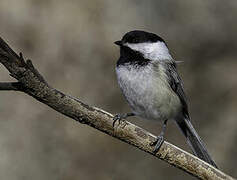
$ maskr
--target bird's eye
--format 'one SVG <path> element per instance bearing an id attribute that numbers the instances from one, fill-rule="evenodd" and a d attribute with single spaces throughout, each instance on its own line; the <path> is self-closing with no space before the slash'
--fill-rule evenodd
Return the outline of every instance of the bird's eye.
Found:
<path id="1" fill-rule="evenodd" d="M 133 43 L 138 43 L 139 42 L 138 38 L 133 38 L 133 42 L 132 40 Z"/>

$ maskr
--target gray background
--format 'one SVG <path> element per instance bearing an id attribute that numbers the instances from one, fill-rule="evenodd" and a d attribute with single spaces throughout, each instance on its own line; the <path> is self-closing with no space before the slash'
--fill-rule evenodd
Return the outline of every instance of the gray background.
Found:
<path id="1" fill-rule="evenodd" d="M 178 1 L 166 0 L 159 1 L 155 0 L 144 1 L 140 0 L 121 1 L 101 0 L 86 1 L 42 0 L 0 0 L 0 34 L 17 52 L 21 51 L 26 58 L 30 58 L 52 86 L 66 93 L 76 97 L 91 105 L 95 105 L 113 113 L 122 112 L 128 112 L 129 108 L 118 87 L 114 69 L 120 50 L 112 43 L 120 38 L 123 34 L 131 30 L 138 29 L 155 32 L 165 39 L 174 58 L 180 61 L 184 61 L 178 68 L 185 85 L 185 90 L 187 94 L 193 123 L 219 167 L 225 172 L 237 178 L 236 164 L 237 144 L 237 114 L 236 110 L 237 102 L 236 92 L 237 88 L 236 70 L 237 66 L 237 34 L 237 0 L 226 1 L 204 0 L 196 1 L 182 0 Z M 49 179 L 82 179 L 86 180 L 95 179 L 107 180 L 136 179 L 192 179 L 192 177 L 173 167 L 137 149 L 84 125 L 79 124 L 38 102 L 25 94 L 14 92 L 0 92 L 0 179 L 14 180 Z M 173 122 L 169 122 L 166 139 L 172 143 L 190 152 L 183 136 Z M 131 117 L 130 121 L 156 134 L 160 132 L 160 124 L 155 122 L 148 122 Z M 7 81 L 12 80 L 4 67 L 0 66 L 0 81 Z"/>

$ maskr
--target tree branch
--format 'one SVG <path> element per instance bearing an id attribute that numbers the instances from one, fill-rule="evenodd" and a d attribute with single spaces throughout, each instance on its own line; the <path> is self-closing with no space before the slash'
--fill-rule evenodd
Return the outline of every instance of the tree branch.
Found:
<path id="1" fill-rule="evenodd" d="M 113 128 L 113 115 L 98 108 L 90 106 L 73 97 L 67 95 L 49 86 L 45 80 L 35 68 L 30 60 L 24 60 L 22 53 L 18 55 L 7 45 L 1 37 L 0 39 L 0 61 L 8 70 L 11 76 L 18 80 L 18 82 L 6 83 L 0 83 L 0 90 L 10 90 L 21 91 L 33 97 L 39 101 L 47 105 L 57 111 L 81 123 L 86 124 L 120 140 L 132 145 L 165 161 L 172 165 L 177 167 L 192 175 L 202 179 L 234 179 L 203 161 L 192 155 L 167 142 L 164 142 L 159 151 L 155 154 L 153 152 L 153 148 L 149 144 L 155 140 L 155 136 L 143 129 L 127 121 L 122 121 L 119 125 L 117 122 Z"/>

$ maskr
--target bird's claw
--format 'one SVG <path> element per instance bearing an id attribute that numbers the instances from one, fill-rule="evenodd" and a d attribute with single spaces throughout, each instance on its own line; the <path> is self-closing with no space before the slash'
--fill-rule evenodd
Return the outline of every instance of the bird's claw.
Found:
<path id="1" fill-rule="evenodd" d="M 117 120 L 120 125 L 122 119 L 124 122 L 123 118 L 124 118 L 122 114 L 116 114 L 113 118 L 113 126 L 114 128 L 116 121 L 117 123 Z"/>
<path id="2" fill-rule="evenodd" d="M 153 153 L 157 153 L 159 150 L 164 141 L 164 137 L 162 136 L 157 136 L 156 140 L 155 141 L 150 143 L 150 146 L 155 146 L 154 151 L 153 149 Z"/>

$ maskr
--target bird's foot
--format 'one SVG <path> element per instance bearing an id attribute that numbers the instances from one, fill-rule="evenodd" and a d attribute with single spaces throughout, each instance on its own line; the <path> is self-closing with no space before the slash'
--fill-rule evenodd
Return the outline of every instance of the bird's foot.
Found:
<path id="1" fill-rule="evenodd" d="M 113 127 L 114 127 L 116 122 L 118 121 L 118 125 L 119 123 L 120 125 L 122 118 L 124 122 L 124 117 L 123 119 L 124 115 L 122 114 L 116 114 L 113 118 Z"/>
<path id="2" fill-rule="evenodd" d="M 130 116 L 134 116 L 136 114 L 132 113 L 126 113 L 124 114 L 116 114 L 113 118 L 113 128 L 115 124 L 118 120 L 118 124 L 120 124 L 122 120 L 124 122 L 126 118 Z"/>
<path id="3" fill-rule="evenodd" d="M 154 151 L 153 149 L 153 153 L 155 153 L 156 154 L 159 150 L 164 141 L 164 136 L 167 124 L 167 121 L 169 120 L 166 119 L 163 124 L 162 129 L 162 130 L 159 136 L 157 136 L 156 140 L 154 142 L 150 143 L 151 146 L 155 146 Z"/>
<path id="4" fill-rule="evenodd" d="M 164 136 L 157 136 L 156 140 L 155 141 L 150 143 L 150 146 L 155 146 L 154 151 L 153 149 L 153 153 L 155 153 L 156 154 L 159 150 L 164 141 Z"/>

